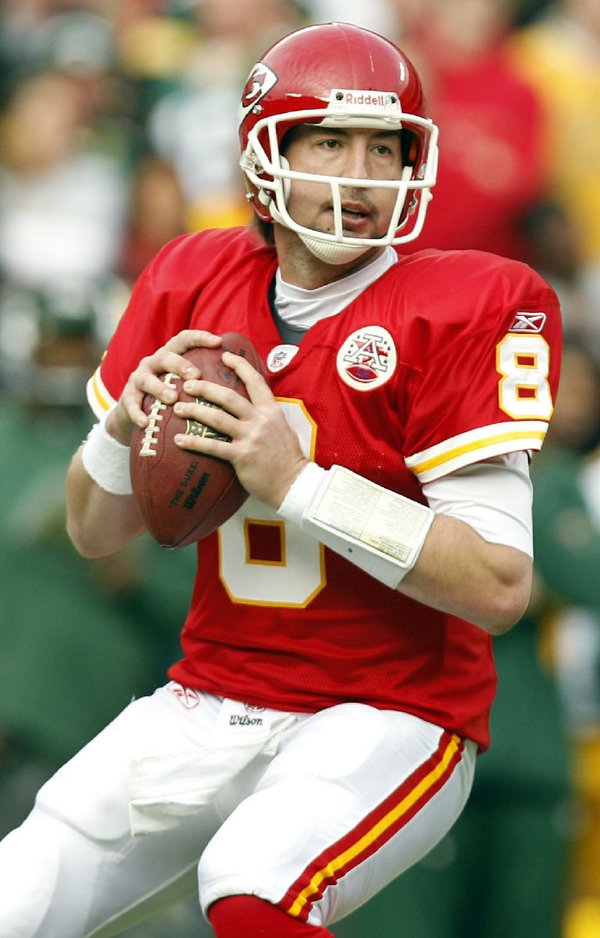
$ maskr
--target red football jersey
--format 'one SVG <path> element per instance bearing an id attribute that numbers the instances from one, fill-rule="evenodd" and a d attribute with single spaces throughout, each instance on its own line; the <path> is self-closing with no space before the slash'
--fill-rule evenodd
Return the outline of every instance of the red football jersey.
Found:
<path id="1" fill-rule="evenodd" d="M 427 251 L 402 258 L 340 313 L 310 327 L 298 348 L 282 343 L 269 307 L 269 290 L 277 265 L 276 253 L 245 228 L 189 234 L 167 245 L 140 278 L 100 367 L 89 383 L 90 401 L 98 416 L 115 402 L 137 362 L 186 327 L 248 334 L 268 366 L 271 387 L 310 457 L 323 467 L 338 463 L 390 489 L 422 502 L 421 483 L 496 454 L 540 448 L 551 415 L 559 368 L 560 315 L 553 291 L 527 266 L 484 253 Z M 377 707 L 405 710 L 476 741 L 484 749 L 488 743 L 488 714 L 496 685 L 490 638 L 481 628 L 418 603 L 386 587 L 300 531 L 252 497 L 234 517 L 198 545 L 199 567 L 190 610 L 182 632 L 183 659 L 170 667 L 170 677 L 186 685 L 258 705 L 308 712 L 346 701 L 360 701 Z"/>

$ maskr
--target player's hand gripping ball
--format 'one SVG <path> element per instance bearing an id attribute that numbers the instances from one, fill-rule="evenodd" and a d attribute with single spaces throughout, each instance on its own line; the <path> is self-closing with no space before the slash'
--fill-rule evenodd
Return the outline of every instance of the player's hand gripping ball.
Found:
<path id="1" fill-rule="evenodd" d="M 167 548 L 180 548 L 206 537 L 239 509 L 248 496 L 230 462 L 179 448 L 173 441 L 176 433 L 221 436 L 208 426 L 198 422 L 178 417 L 172 407 L 147 394 L 142 406 L 149 419 L 146 429 L 135 428 L 131 444 L 130 467 L 133 492 L 148 531 L 158 543 Z M 235 332 L 223 335 L 223 344 L 217 348 L 193 348 L 183 355 L 199 368 L 203 379 L 231 388 L 248 399 L 245 386 L 238 376 L 221 361 L 222 352 L 226 350 L 244 357 L 264 375 L 265 371 L 257 352 L 248 338 Z M 196 401 L 182 390 L 182 378 L 173 373 L 165 378 L 178 392 L 178 401 Z"/>

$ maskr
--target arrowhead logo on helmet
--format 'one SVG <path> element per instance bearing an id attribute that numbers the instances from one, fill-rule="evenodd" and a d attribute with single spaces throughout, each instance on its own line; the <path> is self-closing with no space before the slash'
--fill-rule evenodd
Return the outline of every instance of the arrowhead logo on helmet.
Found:
<path id="1" fill-rule="evenodd" d="M 242 93 L 238 118 L 238 123 L 240 126 L 250 110 L 258 105 L 260 101 L 274 86 L 277 82 L 277 77 L 272 70 L 261 62 L 259 62 L 253 68 L 247 80 Z"/>

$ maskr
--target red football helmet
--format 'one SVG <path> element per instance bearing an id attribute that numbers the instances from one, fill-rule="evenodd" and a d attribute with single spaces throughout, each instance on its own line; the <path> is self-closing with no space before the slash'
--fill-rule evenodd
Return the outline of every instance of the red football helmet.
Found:
<path id="1" fill-rule="evenodd" d="M 437 127 L 425 115 L 421 82 L 412 64 L 396 45 L 375 33 L 349 24 L 329 23 L 300 29 L 274 44 L 251 71 L 242 94 L 239 115 L 239 130 L 242 155 L 240 164 L 246 178 L 249 199 L 257 216 L 264 221 L 274 220 L 298 232 L 311 249 L 320 244 L 320 256 L 331 261 L 342 244 L 357 251 L 357 239 L 343 234 L 340 189 L 344 187 L 395 188 L 398 195 L 389 228 L 383 237 L 361 239 L 361 251 L 372 245 L 397 244 L 415 239 L 421 231 L 437 170 Z M 285 133 L 298 123 L 311 123 L 326 127 L 398 129 L 401 135 L 404 167 L 400 178 L 392 180 L 348 178 L 293 172 L 280 150 Z M 294 178 L 327 183 L 331 188 L 334 211 L 334 233 L 324 233 L 300 225 L 290 216 L 286 204 L 290 183 Z"/>

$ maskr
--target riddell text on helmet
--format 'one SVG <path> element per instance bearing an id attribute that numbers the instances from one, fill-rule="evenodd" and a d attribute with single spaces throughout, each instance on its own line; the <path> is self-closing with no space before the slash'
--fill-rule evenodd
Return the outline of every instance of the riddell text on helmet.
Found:
<path id="1" fill-rule="evenodd" d="M 363 92 L 343 91 L 345 103 L 352 105 L 383 106 L 387 106 L 397 102 L 397 95 L 391 93 L 378 93 L 374 94 L 369 92 Z"/>

